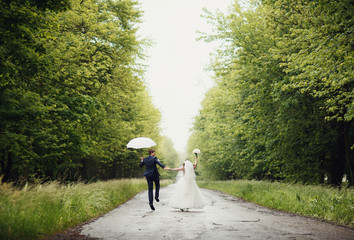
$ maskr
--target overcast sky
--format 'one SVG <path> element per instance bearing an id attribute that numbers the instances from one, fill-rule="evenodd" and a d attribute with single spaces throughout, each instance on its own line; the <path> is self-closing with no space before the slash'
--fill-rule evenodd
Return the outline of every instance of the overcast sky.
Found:
<path id="1" fill-rule="evenodd" d="M 156 43 L 146 51 L 149 58 L 146 63 L 148 67 L 145 79 L 147 83 L 149 92 L 153 99 L 153 103 L 161 112 L 162 116 L 162 120 L 161 124 L 162 134 L 172 139 L 175 149 L 184 152 L 190 135 L 190 130 L 193 124 L 194 118 L 198 113 L 200 109 L 200 104 L 207 90 L 212 86 L 213 82 L 211 78 L 212 73 L 204 70 L 210 60 L 209 54 L 215 46 L 201 41 L 196 41 L 198 36 L 197 31 L 210 32 L 211 28 L 201 16 L 204 7 L 213 12 L 217 9 L 225 11 L 231 3 L 231 0 L 140 0 L 142 10 L 144 11 L 143 22 L 140 26 L 139 36 L 149 37 Z"/>

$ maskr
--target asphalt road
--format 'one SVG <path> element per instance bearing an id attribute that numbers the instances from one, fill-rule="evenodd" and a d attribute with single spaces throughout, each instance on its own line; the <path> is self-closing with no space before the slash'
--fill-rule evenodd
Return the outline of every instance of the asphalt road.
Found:
<path id="1" fill-rule="evenodd" d="M 303 240 L 312 239 L 325 240 L 332 239 L 338 240 L 343 239 L 354 240 L 354 229 L 335 225 L 329 223 L 278 211 L 271 210 L 239 199 L 232 196 L 215 191 L 203 189 L 202 190 L 209 204 L 200 210 L 191 210 L 184 212 L 168 207 L 169 198 L 175 185 L 173 184 L 160 190 L 160 202 L 154 204 L 157 211 L 151 211 L 148 204 L 147 190 L 138 194 L 132 199 L 93 222 L 82 226 L 80 235 L 84 235 L 88 238 L 98 238 L 108 240 L 140 239 L 149 240 L 169 239 L 173 240 L 196 239 L 228 240 L 243 239 L 270 239 L 275 240 L 280 239 Z"/>

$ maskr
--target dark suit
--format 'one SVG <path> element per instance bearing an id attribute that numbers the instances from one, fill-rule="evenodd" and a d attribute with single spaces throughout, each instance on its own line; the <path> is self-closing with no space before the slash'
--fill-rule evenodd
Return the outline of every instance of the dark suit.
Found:
<path id="1" fill-rule="evenodd" d="M 149 204 L 152 205 L 153 203 L 153 182 L 155 182 L 155 188 L 156 186 L 155 194 L 155 198 L 159 198 L 160 181 L 159 178 L 160 175 L 157 169 L 156 165 L 157 163 L 160 167 L 165 168 L 165 164 L 164 166 L 156 157 L 152 156 L 147 156 L 149 157 L 144 158 L 142 162 L 140 162 L 140 167 L 146 166 L 146 170 L 144 173 L 145 178 L 146 176 L 148 186 L 148 190 Z"/>

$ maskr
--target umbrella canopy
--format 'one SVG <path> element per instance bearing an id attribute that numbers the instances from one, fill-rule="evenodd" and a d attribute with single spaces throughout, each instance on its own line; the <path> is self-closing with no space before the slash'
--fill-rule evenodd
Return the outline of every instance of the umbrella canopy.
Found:
<path id="1" fill-rule="evenodd" d="M 148 148 L 156 145 L 156 144 L 152 139 L 145 137 L 137 137 L 139 138 L 135 138 L 129 141 L 128 145 L 127 143 L 127 148 L 139 149 L 142 148 Z"/>

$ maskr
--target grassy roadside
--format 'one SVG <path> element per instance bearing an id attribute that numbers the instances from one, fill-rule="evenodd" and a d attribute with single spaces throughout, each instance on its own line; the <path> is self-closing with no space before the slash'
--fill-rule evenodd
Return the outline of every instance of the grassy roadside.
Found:
<path id="1" fill-rule="evenodd" d="M 20 189 L 14 189 L 8 184 L 0 184 L 0 239 L 42 239 L 55 233 L 59 232 L 107 212 L 131 198 L 141 191 L 147 189 L 146 179 L 124 179 L 122 180 L 114 180 L 87 184 L 81 183 L 75 183 L 67 185 L 62 185 L 56 182 L 33 186 Z M 167 179 L 160 183 L 164 186 L 170 183 Z"/>
<path id="2" fill-rule="evenodd" d="M 354 227 L 354 188 L 340 190 L 333 188 L 322 186 L 316 186 L 297 184 L 279 183 L 275 182 L 259 181 L 238 180 L 236 181 L 198 181 L 198 186 L 205 188 L 218 190 L 229 194 L 252 202 L 264 206 L 271 208 L 299 214 L 304 216 L 313 217 L 339 224 Z"/>

